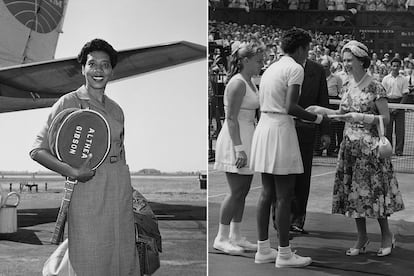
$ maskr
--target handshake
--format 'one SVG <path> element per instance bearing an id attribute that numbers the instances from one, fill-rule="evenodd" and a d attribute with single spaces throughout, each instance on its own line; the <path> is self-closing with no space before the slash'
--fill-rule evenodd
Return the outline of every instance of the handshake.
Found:
<path id="1" fill-rule="evenodd" d="M 326 116 L 330 119 L 347 122 L 355 123 L 360 122 L 358 123 L 363 123 L 372 124 L 374 121 L 376 116 L 373 114 L 367 114 L 356 112 L 351 112 L 343 114 L 338 114 L 338 111 L 323 107 L 314 105 L 313 105 L 306 108 L 306 111 Z"/>

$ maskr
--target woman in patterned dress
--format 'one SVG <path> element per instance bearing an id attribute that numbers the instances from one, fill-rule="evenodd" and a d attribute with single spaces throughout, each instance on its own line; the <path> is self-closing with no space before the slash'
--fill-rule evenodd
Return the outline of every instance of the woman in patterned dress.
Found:
<path id="1" fill-rule="evenodd" d="M 77 180 L 72 196 L 68 212 L 68 233 L 69 271 L 65 271 L 65 275 L 110 276 L 138 275 L 140 270 L 137 249 L 135 245 L 135 233 L 132 202 L 132 189 L 128 165 L 126 164 L 124 146 L 124 116 L 121 107 L 105 95 L 105 89 L 117 62 L 117 52 L 105 40 L 95 39 L 84 45 L 78 57 L 86 83 L 78 89 L 63 96 L 54 104 L 46 123 L 37 136 L 33 148 L 30 153 L 31 157 L 42 165 L 72 180 Z M 88 158 L 80 168 L 75 168 L 66 163 L 60 161 L 51 153 L 49 148 L 48 131 L 51 123 L 58 113 L 66 108 L 88 108 L 99 112 L 107 121 L 110 127 L 111 139 L 110 151 L 107 157 L 99 167 L 93 172 L 89 167 Z"/>
<path id="2" fill-rule="evenodd" d="M 349 80 L 343 84 L 343 94 L 339 110 L 332 110 L 314 106 L 307 108 L 313 112 L 329 114 L 345 114 L 340 118 L 346 121 L 343 141 L 340 147 L 334 185 L 332 212 L 342 214 L 355 219 L 357 230 L 357 240 L 353 246 L 345 252 L 348 256 L 352 256 L 364 253 L 369 242 L 366 230 L 366 218 L 374 218 L 378 220 L 382 235 L 381 246 L 377 253 L 378 256 L 385 256 L 390 254 L 392 249 L 395 245 L 395 237 L 390 231 L 387 218 L 393 213 L 404 209 L 402 198 L 390 158 L 380 158 L 378 149 L 379 137 L 377 125 L 380 121 L 381 115 L 386 126 L 390 120 L 385 88 L 366 71 L 370 63 L 368 55 L 368 48 L 363 44 L 354 40 L 345 44 L 342 50 L 344 65 L 350 74 Z"/>
<path id="3" fill-rule="evenodd" d="M 250 250 L 256 250 L 257 246 L 251 243 L 241 236 L 240 226 L 244 210 L 245 198 L 249 191 L 254 172 L 248 167 L 252 137 L 254 132 L 256 111 L 259 107 L 259 101 L 256 87 L 251 80 L 253 76 L 259 73 L 264 64 L 263 55 L 263 49 L 253 44 L 245 44 L 235 50 L 231 57 L 231 67 L 227 84 L 224 94 L 224 102 L 226 118 L 222 128 L 217 139 L 215 161 L 214 168 L 225 172 L 230 192 L 222 202 L 220 210 L 220 219 L 218 232 L 213 245 L 215 249 L 222 251 L 226 253 L 235 255 L 243 253 L 245 249 Z"/>

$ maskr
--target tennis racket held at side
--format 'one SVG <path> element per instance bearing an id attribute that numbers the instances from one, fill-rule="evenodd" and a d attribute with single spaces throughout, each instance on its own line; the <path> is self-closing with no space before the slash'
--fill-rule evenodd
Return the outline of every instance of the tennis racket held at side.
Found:
<path id="1" fill-rule="evenodd" d="M 96 111 L 89 109 L 67 108 L 57 114 L 51 123 L 48 133 L 50 152 L 61 161 L 66 163 L 75 168 L 79 168 L 85 162 L 85 158 L 88 158 L 89 154 L 93 155 L 90 165 L 93 171 L 103 163 L 110 150 L 110 130 L 108 122 L 103 115 Z M 58 245 L 63 239 L 64 230 L 73 190 L 77 181 L 72 181 L 66 178 L 65 187 L 65 192 L 58 215 L 53 236 L 51 242 Z"/>
<path id="2" fill-rule="evenodd" d="M 73 191 L 74 187 L 77 183 L 77 181 L 72 181 L 67 178 L 65 182 L 65 191 L 64 196 L 62 200 L 58 215 L 55 226 L 55 228 L 51 241 L 52 244 L 59 244 L 63 241 L 65 225 L 66 223 L 69 206 Z"/>

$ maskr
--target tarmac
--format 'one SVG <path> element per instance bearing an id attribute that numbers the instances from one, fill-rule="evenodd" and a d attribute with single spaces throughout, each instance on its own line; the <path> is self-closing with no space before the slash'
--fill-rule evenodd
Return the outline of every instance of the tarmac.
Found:
<path id="1" fill-rule="evenodd" d="M 153 201 L 156 196 L 154 192 L 151 196 L 150 205 L 157 217 L 162 239 L 163 252 L 159 254 L 161 266 L 153 275 L 181 275 L 197 276 L 206 274 L 207 267 L 206 262 L 207 257 L 206 238 L 206 192 L 194 187 L 196 195 L 183 193 L 177 196 L 174 192 L 168 192 L 169 199 L 162 193 L 159 200 Z M 18 232 L 9 234 L 0 234 L 0 276 L 36 276 L 40 275 L 44 263 L 57 246 L 50 243 L 61 199 L 64 194 L 60 193 L 36 193 L 22 192 L 26 200 L 22 200 L 17 211 Z M 185 189 L 176 184 L 177 189 Z M 143 186 L 143 190 L 149 189 Z"/>
<path id="2" fill-rule="evenodd" d="M 208 276 L 288 275 L 302 276 L 317 275 L 328 276 L 339 275 L 390 275 L 403 276 L 414 275 L 414 187 L 411 180 L 413 175 L 407 174 L 397 174 L 406 209 L 393 215 L 389 220 L 390 228 L 397 240 L 397 247 L 393 249 L 391 255 L 384 257 L 379 257 L 375 254 L 380 246 L 381 237 L 378 222 L 373 219 L 367 219 L 367 230 L 370 241 L 366 254 L 350 257 L 345 255 L 346 250 L 353 245 L 356 238 L 356 229 L 354 220 L 341 215 L 330 214 L 331 206 L 332 183 L 334 167 L 313 167 L 313 173 L 305 229 L 311 233 L 307 235 L 292 234 L 291 246 L 299 255 L 312 257 L 313 261 L 310 266 L 303 268 L 275 268 L 274 263 L 262 264 L 254 264 L 254 252 L 246 252 L 240 256 L 231 256 L 223 253 L 213 248 L 212 244 L 218 229 L 219 210 L 221 202 L 228 190 L 224 174 L 213 170 L 210 164 L 209 178 L 208 205 Z M 257 241 L 256 230 L 256 203 L 261 190 L 260 175 L 254 175 L 252 187 L 246 199 L 246 204 L 242 226 L 242 231 L 249 241 L 253 242 Z M 269 236 L 272 248 L 277 248 L 277 232 L 269 225 Z"/>

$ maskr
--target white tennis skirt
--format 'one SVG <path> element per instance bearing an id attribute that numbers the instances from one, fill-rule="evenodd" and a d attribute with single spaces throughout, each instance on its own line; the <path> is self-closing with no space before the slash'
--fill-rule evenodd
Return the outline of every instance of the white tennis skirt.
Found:
<path id="1" fill-rule="evenodd" d="M 225 121 L 217 139 L 216 145 L 215 160 L 214 169 L 221 171 L 241 174 L 246 175 L 251 175 L 255 173 L 248 166 L 241 168 L 237 168 L 235 164 L 236 162 L 236 154 L 232 140 L 229 131 L 227 121 Z M 248 159 L 247 160 L 248 164 L 250 162 L 250 158 L 251 144 L 254 131 L 254 124 L 255 110 L 240 110 L 238 118 L 239 125 L 240 137 L 241 141 Z"/>
<path id="2" fill-rule="evenodd" d="M 261 113 L 260 119 L 253 136 L 252 143 L 250 163 L 250 168 L 257 172 L 279 175 L 298 174 L 303 173 L 303 167 L 297 135 L 293 118 L 290 116 L 285 114 Z"/>

